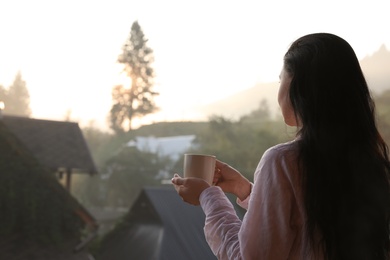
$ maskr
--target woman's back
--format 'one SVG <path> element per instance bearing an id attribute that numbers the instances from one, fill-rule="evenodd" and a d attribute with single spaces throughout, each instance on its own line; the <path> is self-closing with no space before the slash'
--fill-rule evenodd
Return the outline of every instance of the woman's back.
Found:
<path id="1" fill-rule="evenodd" d="M 298 122 L 300 140 L 298 161 L 303 177 L 304 200 L 308 223 L 306 230 L 313 247 L 317 246 L 313 235 L 319 230 L 322 237 L 320 244 L 329 259 L 388 259 L 390 202 L 389 181 L 390 168 L 387 145 L 383 141 L 376 127 L 374 104 L 355 53 L 348 43 L 335 35 L 320 33 L 305 36 L 295 41 L 285 55 L 284 64 L 285 69 L 292 78 L 289 91 L 289 98 Z"/>

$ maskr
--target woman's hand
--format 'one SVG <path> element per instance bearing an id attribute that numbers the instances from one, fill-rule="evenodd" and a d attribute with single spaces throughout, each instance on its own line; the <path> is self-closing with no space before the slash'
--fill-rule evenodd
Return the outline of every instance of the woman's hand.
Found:
<path id="1" fill-rule="evenodd" d="M 241 201 L 248 197 L 251 191 L 251 185 L 249 181 L 238 171 L 232 167 L 225 163 L 218 160 L 216 162 L 216 167 L 213 182 L 216 186 L 218 186 L 225 192 L 231 193 L 237 196 Z"/>
<path id="2" fill-rule="evenodd" d="M 211 186 L 205 181 L 203 179 L 190 177 L 188 178 L 182 178 L 177 174 L 176 173 L 172 179 L 172 183 L 173 183 L 176 190 L 183 200 L 184 201 L 190 204 L 194 205 L 198 205 L 200 204 L 199 200 L 200 194 L 207 188 Z"/>

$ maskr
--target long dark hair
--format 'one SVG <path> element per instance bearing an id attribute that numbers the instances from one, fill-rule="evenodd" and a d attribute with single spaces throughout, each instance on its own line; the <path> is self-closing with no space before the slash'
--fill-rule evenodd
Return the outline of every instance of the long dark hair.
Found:
<path id="1" fill-rule="evenodd" d="M 301 37 L 291 45 L 284 58 L 284 68 L 292 78 L 289 93 L 290 100 L 299 124 L 298 138 L 299 150 L 299 167 L 302 172 L 305 203 L 307 218 L 306 229 L 309 239 L 307 245 L 314 249 L 321 247 L 327 259 L 389 259 L 389 231 L 390 197 L 389 185 L 390 165 L 387 146 L 377 129 L 375 118 L 375 107 L 358 60 L 351 46 L 343 39 L 333 34 L 317 33 Z"/>

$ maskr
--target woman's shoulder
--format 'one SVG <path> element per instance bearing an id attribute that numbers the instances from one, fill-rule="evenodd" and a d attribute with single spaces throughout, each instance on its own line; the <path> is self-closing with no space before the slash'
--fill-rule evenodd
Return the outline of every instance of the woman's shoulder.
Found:
<path id="1" fill-rule="evenodd" d="M 283 158 L 292 156 L 296 156 L 298 151 L 298 142 L 297 140 L 293 140 L 288 142 L 278 144 L 267 149 L 263 155 L 263 157 L 270 158 L 270 157 Z"/>
<path id="2" fill-rule="evenodd" d="M 298 182 L 298 178 L 299 174 L 297 174 L 298 168 L 298 157 L 299 145 L 298 141 L 294 140 L 289 142 L 278 144 L 269 148 L 263 155 L 260 161 L 256 172 L 263 176 L 261 178 L 269 179 L 278 180 L 278 182 L 289 183 L 293 183 Z"/>

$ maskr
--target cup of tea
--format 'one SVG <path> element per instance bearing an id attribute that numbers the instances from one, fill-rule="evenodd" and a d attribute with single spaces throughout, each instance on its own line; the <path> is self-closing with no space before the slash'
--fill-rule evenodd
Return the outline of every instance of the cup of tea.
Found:
<path id="1" fill-rule="evenodd" d="M 204 180 L 209 184 L 212 185 L 215 168 L 216 160 L 216 156 L 211 155 L 197 154 L 191 154 L 187 153 L 189 154 L 184 154 L 184 166 L 183 171 L 184 177 L 193 177 L 200 178 Z"/>

